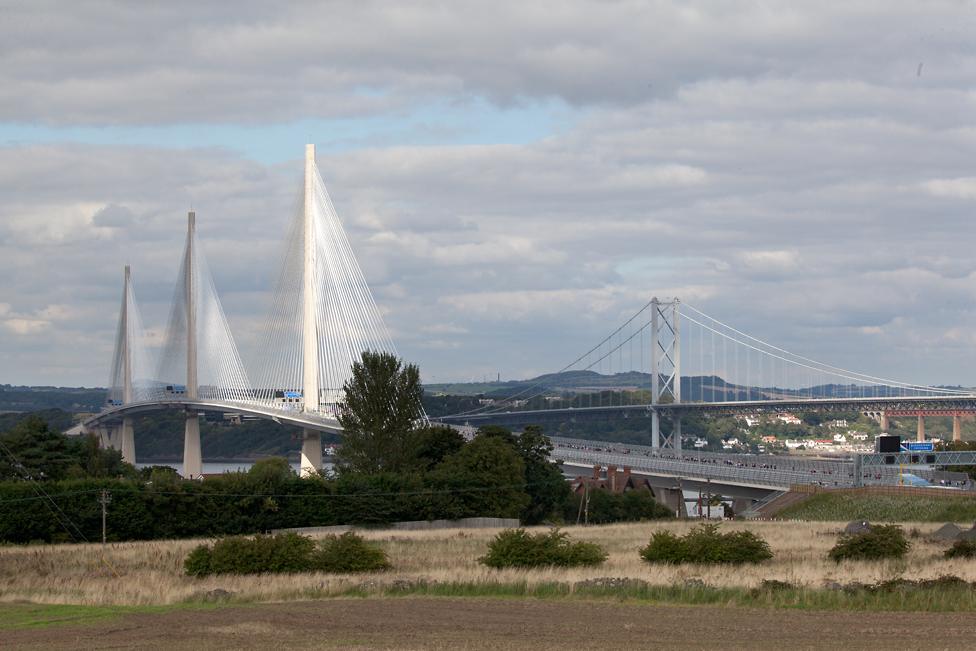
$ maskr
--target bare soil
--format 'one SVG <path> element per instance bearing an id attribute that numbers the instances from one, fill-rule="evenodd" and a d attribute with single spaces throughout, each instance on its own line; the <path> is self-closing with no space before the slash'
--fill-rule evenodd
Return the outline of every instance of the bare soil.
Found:
<path id="1" fill-rule="evenodd" d="M 340 599 L 234 606 L 203 610 L 177 610 L 155 614 L 131 614 L 108 620 L 79 625 L 3 631 L 1 646 L 5 649 L 171 649 L 178 648 L 211 649 L 327 648 L 364 649 L 595 649 L 631 648 L 652 649 L 717 649 L 897 648 L 954 649 L 971 648 L 976 630 L 976 613 L 918 613 L 793 611 L 711 607 L 469 598 L 458 599 L 404 597 L 398 598 Z"/>

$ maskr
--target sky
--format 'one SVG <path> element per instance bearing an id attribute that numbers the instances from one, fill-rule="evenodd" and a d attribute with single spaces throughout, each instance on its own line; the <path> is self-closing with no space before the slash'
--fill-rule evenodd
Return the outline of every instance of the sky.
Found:
<path id="1" fill-rule="evenodd" d="M 513 2 L 263 2 L 215 3 L 11 2 L 0 8 L 0 383 L 103 387 L 108 380 L 124 264 L 129 263 L 145 326 L 156 333 L 164 327 L 183 246 L 186 211 L 195 209 L 200 238 L 242 357 L 252 359 L 302 180 L 304 143 L 316 143 L 318 165 L 401 356 L 418 364 L 427 382 L 529 377 L 560 368 L 606 335 L 653 296 L 676 297 L 756 337 L 829 364 L 912 382 L 976 385 L 976 262 L 973 255 L 976 172 L 976 2 L 952 2 Z"/>

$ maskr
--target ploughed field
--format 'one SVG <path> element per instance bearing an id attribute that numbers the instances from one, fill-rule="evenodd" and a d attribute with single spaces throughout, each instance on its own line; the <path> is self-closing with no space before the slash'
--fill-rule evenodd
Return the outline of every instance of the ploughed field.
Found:
<path id="1" fill-rule="evenodd" d="M 341 599 L 230 606 L 217 609 L 174 609 L 158 612 L 133 613 L 92 621 L 68 621 L 56 626 L 24 626 L 0 630 L 5 649 L 77 649 L 81 648 L 200 649 L 340 648 L 347 649 L 597 649 L 772 649 L 971 648 L 976 613 L 948 613 L 940 616 L 906 617 L 905 613 L 877 612 L 770 610 L 710 606 L 651 605 L 607 602 L 492 599 L 437 599 L 421 597 L 374 598 L 370 599 Z M 16 611 L 26 606 L 8 606 Z"/>
<path id="2" fill-rule="evenodd" d="M 610 553 L 606 563 L 593 568 L 492 570 L 477 562 L 497 530 L 447 530 L 414 532 L 368 531 L 362 536 L 383 546 L 394 568 L 386 572 L 341 575 L 319 574 L 185 577 L 182 562 L 199 540 L 159 541 L 110 544 L 13 546 L 0 547 L 0 601 L 54 604 L 146 606 L 219 602 L 228 604 L 315 599 L 344 596 L 423 595 L 448 596 L 594 596 L 586 588 L 628 585 L 618 579 L 636 579 L 632 584 L 672 590 L 672 594 L 640 592 L 619 593 L 615 596 L 692 603 L 754 604 L 738 599 L 767 581 L 781 581 L 804 590 L 842 593 L 836 588 L 853 583 L 873 584 L 894 579 L 931 579 L 950 574 L 970 582 L 976 581 L 976 561 L 963 559 L 945 560 L 941 554 L 948 544 L 925 539 L 940 526 L 934 523 L 903 524 L 913 547 L 904 561 L 834 563 L 826 558 L 844 522 L 739 522 L 722 524 L 722 530 L 750 529 L 767 539 L 775 557 L 764 564 L 734 567 L 694 565 L 648 565 L 637 554 L 655 530 L 667 529 L 682 535 L 698 523 L 677 521 L 565 528 L 571 539 L 597 542 Z M 955 597 L 935 601 L 924 609 L 966 610 L 976 601 L 972 589 L 962 601 Z M 778 597 L 777 606 L 814 607 L 818 604 Z M 916 609 L 912 603 L 895 601 L 891 608 Z M 854 603 L 826 607 L 859 607 Z M 884 604 L 861 608 L 888 609 Z M 613 589 L 603 596 L 614 597 Z"/>

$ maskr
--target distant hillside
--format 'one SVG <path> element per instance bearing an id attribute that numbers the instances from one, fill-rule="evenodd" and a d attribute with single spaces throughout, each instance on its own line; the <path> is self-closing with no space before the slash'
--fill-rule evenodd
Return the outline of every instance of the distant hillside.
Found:
<path id="1" fill-rule="evenodd" d="M 435 384 L 424 385 L 427 394 L 440 394 L 462 396 L 481 396 L 497 399 L 506 399 L 514 396 L 525 397 L 540 394 L 557 395 L 567 393 L 583 393 L 612 390 L 651 390 L 651 374 L 632 371 L 608 375 L 598 373 L 594 371 L 567 371 L 559 373 L 547 374 L 527 380 L 513 380 L 498 382 Z M 732 384 L 717 376 L 692 376 L 681 378 L 682 399 L 711 402 L 717 401 L 777 399 L 814 396 L 818 398 L 877 397 L 899 394 L 897 389 L 885 386 L 866 387 L 840 384 L 826 384 L 800 390 Z M 939 387 L 958 390 L 962 387 Z"/>
<path id="2" fill-rule="evenodd" d="M 58 409 L 72 413 L 100 411 L 105 403 L 107 390 L 103 388 L 85 388 L 41 386 L 15 386 L 7 384 L 0 386 L 0 412 L 25 412 Z"/>

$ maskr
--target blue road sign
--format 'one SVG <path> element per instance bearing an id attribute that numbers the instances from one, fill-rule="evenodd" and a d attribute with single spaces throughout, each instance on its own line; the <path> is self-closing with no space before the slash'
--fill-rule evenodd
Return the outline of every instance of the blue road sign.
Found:
<path id="1" fill-rule="evenodd" d="M 908 442 L 900 444 L 903 450 L 911 452 L 934 452 L 934 444 L 931 442 Z"/>

